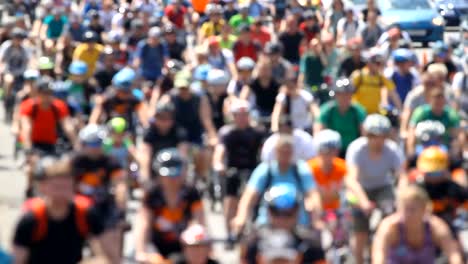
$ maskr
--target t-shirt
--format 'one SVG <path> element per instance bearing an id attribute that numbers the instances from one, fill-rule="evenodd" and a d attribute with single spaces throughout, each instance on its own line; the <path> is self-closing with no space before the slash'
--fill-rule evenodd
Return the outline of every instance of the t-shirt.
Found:
<path id="1" fill-rule="evenodd" d="M 410 91 L 421 83 L 418 72 L 414 70 L 410 70 L 409 72 L 404 74 L 400 72 L 397 68 L 389 68 L 384 71 L 384 75 L 389 79 L 393 81 L 396 87 L 396 90 L 401 100 L 404 101 Z"/>
<path id="2" fill-rule="evenodd" d="M 257 61 L 258 55 L 261 50 L 261 46 L 260 44 L 256 42 L 250 41 L 247 43 L 238 40 L 234 43 L 233 48 L 233 50 L 234 58 L 236 62 L 242 58 L 243 57 L 248 57 L 255 61 Z"/>
<path id="3" fill-rule="evenodd" d="M 363 106 L 368 114 L 378 113 L 381 102 L 381 89 L 384 87 L 390 91 L 395 89 L 394 83 L 380 74 L 378 75 L 370 75 L 368 70 L 369 69 L 365 68 L 361 70 L 356 70 L 351 76 L 353 83 L 357 90 L 353 96 L 353 100 Z"/>
<path id="4" fill-rule="evenodd" d="M 374 159 L 370 159 L 370 152 L 368 144 L 368 138 L 364 137 L 361 137 L 352 142 L 349 146 L 346 155 L 346 161 L 348 166 L 355 166 L 359 169 L 358 176 L 358 180 L 365 190 L 371 190 L 383 187 L 393 185 L 393 177 L 392 173 L 399 171 L 405 159 L 403 153 L 396 143 L 390 140 L 385 141 L 381 156 L 380 158 Z"/>
<path id="5" fill-rule="evenodd" d="M 0 49 L 0 58 L 1 62 L 5 65 L 5 72 L 11 73 L 17 76 L 21 76 L 26 69 L 29 61 L 30 53 L 24 46 L 18 47 L 14 47 L 11 40 L 8 40 L 1 44 Z"/>
<path id="6" fill-rule="evenodd" d="M 460 118 L 456 111 L 449 106 L 445 106 L 443 111 L 441 115 L 435 115 L 432 110 L 432 108 L 429 104 L 425 104 L 416 108 L 411 116 L 410 122 L 410 126 L 415 127 L 419 123 L 423 121 L 430 120 L 438 121 L 442 123 L 445 127 L 446 131 L 444 138 L 445 138 L 445 143 L 450 143 L 450 130 L 454 128 L 458 128 L 460 124 Z"/>
<path id="7" fill-rule="evenodd" d="M 20 218 L 15 231 L 13 244 L 16 246 L 23 247 L 30 251 L 28 264 L 36 264 L 48 263 L 53 264 L 78 263 L 82 257 L 82 252 L 85 240 L 80 233 L 76 221 L 74 205 L 70 203 L 70 213 L 65 219 L 61 220 L 47 219 L 47 235 L 42 241 L 33 241 L 33 234 L 37 225 L 37 221 L 32 213 L 27 213 Z M 87 214 L 88 226 L 91 234 L 95 235 L 99 235 L 104 231 L 104 226 L 99 216 L 95 211 L 90 209 Z"/>
<path id="8" fill-rule="evenodd" d="M 83 61 L 87 64 L 88 68 L 87 76 L 89 77 L 93 75 L 95 71 L 97 65 L 97 61 L 99 60 L 101 53 L 103 50 L 103 46 L 99 44 L 95 44 L 93 48 L 89 50 L 89 45 L 86 43 L 82 43 L 84 44 L 79 44 L 76 48 L 73 54 L 73 59 L 75 60 L 79 60 Z"/>
<path id="9" fill-rule="evenodd" d="M 321 30 L 319 25 L 315 25 L 311 27 L 307 27 L 306 23 L 305 22 L 301 23 L 299 27 L 305 36 L 308 44 L 312 39 L 316 37 L 320 34 Z"/>
<path id="10" fill-rule="evenodd" d="M 224 38 L 220 36 L 218 36 L 218 40 L 221 48 L 224 49 L 232 49 L 232 48 L 234 44 L 237 40 L 237 36 L 233 35 L 230 35 L 226 37 L 228 38 Z"/>
<path id="11" fill-rule="evenodd" d="M 146 40 L 143 40 L 138 43 L 137 48 L 135 52 L 135 58 L 139 58 L 141 63 L 139 69 L 143 77 L 149 80 L 156 80 L 160 77 L 165 58 L 169 57 L 168 49 L 166 45 L 161 43 L 154 46 L 149 45 Z"/>
<path id="12" fill-rule="evenodd" d="M 65 26 L 68 22 L 68 20 L 66 16 L 62 16 L 58 18 L 60 19 L 55 19 L 55 15 L 50 15 L 45 18 L 43 23 L 48 26 L 46 34 L 48 38 L 53 39 L 57 39 L 62 33 Z"/>
<path id="13" fill-rule="evenodd" d="M 315 178 L 314 178 L 321 196 L 323 209 L 328 210 L 336 210 L 340 208 L 340 193 L 343 188 L 343 180 L 347 173 L 346 164 L 345 160 L 338 158 L 334 158 L 332 162 L 332 169 L 327 173 L 324 172 L 321 167 L 321 162 L 319 158 L 314 158 L 310 160 L 309 159 L 308 164 L 310 169 Z"/>
<path id="14" fill-rule="evenodd" d="M 289 183 L 300 188 L 299 190 L 305 195 L 314 189 L 316 185 L 312 175 L 307 165 L 304 161 L 297 161 L 297 170 L 298 176 L 301 181 L 300 183 L 296 182 L 296 178 L 294 175 L 293 167 L 291 166 L 286 173 L 280 173 L 277 161 L 267 162 L 269 163 L 264 162 L 257 166 L 253 172 L 247 184 L 247 187 L 253 189 L 256 193 L 261 195 L 261 203 L 256 221 L 260 225 L 268 223 L 267 210 L 263 195 L 267 190 L 263 189 L 266 187 L 268 175 L 268 170 L 270 170 L 272 178 L 271 185 L 267 188 L 270 188 L 276 184 L 285 183 Z M 306 212 L 303 203 L 299 211 L 298 224 L 306 225 L 309 224 L 309 218 Z"/>
<path id="15" fill-rule="evenodd" d="M 306 161 L 316 156 L 316 149 L 313 140 L 312 136 L 308 133 L 302 130 L 298 129 L 294 129 L 292 133 L 293 141 L 293 160 L 302 160 Z M 268 162 L 276 160 L 276 153 L 275 148 L 276 144 L 280 136 L 278 132 L 272 135 L 264 142 L 261 154 L 261 161 Z"/>
<path id="16" fill-rule="evenodd" d="M 337 23 L 337 32 L 338 30 L 342 32 L 342 39 L 339 39 L 340 42 L 345 43 L 351 39 L 356 37 L 356 36 L 360 34 L 361 31 L 364 26 L 362 22 L 357 20 L 349 21 L 348 21 L 347 17 L 342 17 Z"/>
<path id="17" fill-rule="evenodd" d="M 162 134 L 154 124 L 145 130 L 143 137 L 143 142 L 151 145 L 152 149 L 152 156 L 151 161 L 155 155 L 161 150 L 167 148 L 176 148 L 179 144 L 187 141 L 187 133 L 185 129 L 174 125 L 166 134 Z"/>
<path id="18" fill-rule="evenodd" d="M 461 95 L 460 98 L 455 99 L 459 105 L 460 110 L 465 111 L 463 112 L 468 113 L 468 75 L 463 72 L 459 72 L 457 73 L 456 73 L 453 79 L 452 86 L 452 92 L 456 94 L 456 92 L 461 91 Z"/>
<path id="19" fill-rule="evenodd" d="M 72 164 L 73 174 L 76 179 L 76 184 L 78 193 L 90 197 L 96 202 L 102 202 L 107 201 L 110 196 L 110 188 L 111 182 L 122 175 L 121 173 L 123 169 L 118 161 L 108 155 L 103 155 L 94 159 L 88 156 L 84 153 L 77 153 L 72 159 Z"/>
<path id="20" fill-rule="evenodd" d="M 345 59 L 344 59 L 340 66 L 338 74 L 340 76 L 344 76 L 348 77 L 356 70 L 361 70 L 366 65 L 364 61 L 361 58 L 357 63 L 351 56 Z"/>
<path id="21" fill-rule="evenodd" d="M 284 106 L 290 108 L 284 110 L 291 116 L 292 122 L 293 127 L 306 130 L 311 128 L 313 123 L 312 120 L 312 115 L 310 109 L 314 99 L 312 94 L 305 90 L 301 89 L 297 95 L 293 97 L 287 95 L 283 93 L 278 94 L 276 101 Z"/>
<path id="22" fill-rule="evenodd" d="M 200 28 L 200 34 L 206 38 L 214 35 L 216 36 L 220 34 L 222 32 L 222 28 L 224 27 L 225 22 L 224 20 L 217 21 L 219 22 L 215 24 L 214 22 L 210 21 L 208 21 L 202 24 L 202 25 Z"/>
<path id="23" fill-rule="evenodd" d="M 250 16 L 245 17 L 245 18 L 240 14 L 236 14 L 230 18 L 229 23 L 235 30 L 238 30 L 242 25 L 246 25 L 249 26 L 254 22 L 254 18 Z"/>
<path id="24" fill-rule="evenodd" d="M 300 73 L 304 74 L 304 83 L 309 89 L 313 86 L 317 86 L 317 87 L 323 83 L 323 72 L 325 67 L 319 57 L 314 54 L 310 53 L 306 53 L 301 57 L 300 62 Z"/>
<path id="25" fill-rule="evenodd" d="M 253 95 L 255 95 L 255 104 L 257 108 L 262 115 L 270 116 L 273 110 L 280 86 L 274 79 L 271 79 L 267 87 L 263 87 L 259 79 L 254 79 L 250 85 Z"/>
<path id="26" fill-rule="evenodd" d="M 69 115 L 68 108 L 66 104 L 62 100 L 55 99 L 51 102 L 53 106 L 50 106 L 46 109 L 43 108 L 39 100 L 30 98 L 26 100 L 20 104 L 20 115 L 29 117 L 32 121 L 31 134 L 31 139 L 33 143 L 55 144 L 58 137 L 57 131 L 57 127 L 58 123 Z"/>
<path id="27" fill-rule="evenodd" d="M 203 210 L 203 206 L 199 192 L 194 187 L 184 186 L 182 188 L 179 192 L 179 206 L 172 208 L 168 207 L 163 194 L 162 187 L 160 186 L 155 186 L 147 190 L 143 199 L 143 206 L 152 211 L 151 225 L 152 229 L 151 241 L 161 254 L 166 257 L 172 253 L 181 252 L 181 247 L 179 241 L 180 233 L 186 228 L 196 212 Z"/>
<path id="28" fill-rule="evenodd" d="M 177 10 L 175 6 L 173 5 L 168 5 L 165 9 L 164 11 L 165 15 L 178 29 L 182 29 L 184 26 L 184 22 L 185 14 L 187 13 L 187 9 L 186 8 L 182 6 Z"/>
<path id="29" fill-rule="evenodd" d="M 292 34 L 287 32 L 286 32 L 279 34 L 279 40 L 282 44 L 284 48 L 284 52 L 283 57 L 292 63 L 298 63 L 300 59 L 300 53 L 299 51 L 300 45 L 304 36 L 301 32 L 297 32 Z"/>
<path id="30" fill-rule="evenodd" d="M 366 116 L 365 110 L 358 104 L 353 103 L 348 110 L 344 114 L 339 111 L 337 102 L 333 100 L 328 102 L 324 104 L 320 107 L 320 113 L 319 117 L 317 121 L 325 127 L 337 131 L 341 135 L 342 141 L 342 148 L 346 149 L 353 140 L 357 139 L 360 135 L 360 127 Z"/>
<path id="31" fill-rule="evenodd" d="M 271 40 L 271 35 L 268 31 L 267 29 L 261 28 L 260 31 L 251 33 L 251 39 L 261 45 L 261 47 L 264 47 L 266 43 L 270 42 Z"/>
<path id="32" fill-rule="evenodd" d="M 257 167 L 259 150 L 261 146 L 263 137 L 263 133 L 251 127 L 244 129 L 237 128 L 233 125 L 226 125 L 220 129 L 219 136 L 221 143 L 225 146 L 227 165 L 229 168 L 246 169 L 254 169 L 256 165 Z"/>

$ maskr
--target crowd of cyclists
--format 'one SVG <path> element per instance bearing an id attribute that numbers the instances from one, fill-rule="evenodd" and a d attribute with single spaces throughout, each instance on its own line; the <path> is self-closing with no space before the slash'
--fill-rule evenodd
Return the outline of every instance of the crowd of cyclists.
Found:
<path id="1" fill-rule="evenodd" d="M 349 2 L 334 0 L 329 3 L 312 0 L 13 0 L 4 4 L 0 30 L 0 71 L 5 120 L 15 139 L 11 144 L 16 157 L 25 156 L 24 173 L 27 179 L 23 212 L 14 231 L 10 257 L 0 255 L 0 263 L 191 263 L 196 264 L 213 263 L 403 263 L 466 263 L 468 250 L 467 232 L 468 228 L 468 55 L 468 21 L 461 22 L 459 38 L 436 42 L 422 57 L 408 34 L 397 25 L 382 26 L 375 0 L 369 0 L 362 11 Z M 221 242 L 227 251 L 238 250 L 234 262 L 214 254 L 212 246 Z M 124 235 L 131 230 L 133 249 L 131 256 L 123 256 Z M 222 213 L 225 225 L 208 228 L 209 216 Z M 130 200 L 138 201 L 139 207 L 134 217 L 130 217 Z"/>

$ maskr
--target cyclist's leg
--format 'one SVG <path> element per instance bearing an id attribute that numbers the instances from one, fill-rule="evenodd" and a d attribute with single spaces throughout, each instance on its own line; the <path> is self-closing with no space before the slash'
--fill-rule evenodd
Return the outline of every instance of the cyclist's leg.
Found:
<path id="1" fill-rule="evenodd" d="M 240 176 L 237 170 L 230 170 L 225 174 L 223 183 L 225 196 L 223 201 L 224 207 L 224 212 L 226 227 L 228 234 L 231 234 L 230 224 L 233 218 L 235 217 L 237 210 L 239 199 L 241 185 L 241 181 Z"/>
<path id="2" fill-rule="evenodd" d="M 7 97 L 11 95 L 14 81 L 15 81 L 15 76 L 10 73 L 6 73 L 3 77 L 3 86 L 4 84 L 5 97 Z"/>

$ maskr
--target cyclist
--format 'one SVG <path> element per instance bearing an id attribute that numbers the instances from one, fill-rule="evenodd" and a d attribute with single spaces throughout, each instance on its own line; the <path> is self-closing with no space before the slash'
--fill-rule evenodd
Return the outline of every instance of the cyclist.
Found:
<path id="1" fill-rule="evenodd" d="M 101 219 L 88 205 L 81 200 L 73 198 L 73 180 L 69 160 L 54 161 L 43 166 L 43 175 L 39 183 L 42 197 L 29 200 L 24 214 L 20 219 L 15 230 L 13 252 L 15 263 L 76 263 L 81 261 L 84 242 L 98 239 L 100 248 L 105 249 L 106 245 L 100 238 L 104 229 Z M 101 250 L 93 246 L 94 254 L 100 254 Z"/>
<path id="2" fill-rule="evenodd" d="M 142 180 L 146 181 L 150 179 L 152 173 L 151 162 L 159 151 L 166 148 L 177 148 L 182 156 L 186 156 L 188 152 L 188 136 L 185 129 L 175 123 L 175 109 L 173 104 L 169 103 L 159 102 L 156 108 L 156 112 L 154 116 L 150 121 L 149 127 L 145 130 L 142 143 L 139 147 L 138 155 L 141 168 L 141 172 Z"/>
<path id="3" fill-rule="evenodd" d="M 176 261 L 176 264 L 196 263 L 205 264 L 215 264 L 220 263 L 212 258 L 211 259 L 212 244 L 212 240 L 210 237 L 206 228 L 199 224 L 191 224 L 187 229 L 182 232 L 181 236 L 181 243 L 183 247 L 183 260 Z"/>
<path id="4" fill-rule="evenodd" d="M 339 133 L 332 130 L 327 129 L 321 131 L 314 137 L 314 141 L 317 148 L 318 153 L 317 157 L 313 158 L 308 161 L 308 165 L 316 183 L 321 197 L 323 210 L 330 211 L 336 211 L 340 209 L 343 202 L 342 200 L 344 187 L 351 191 L 357 196 L 364 197 L 358 200 L 365 200 L 365 196 L 362 188 L 355 178 L 346 178 L 347 170 L 345 160 L 337 157 L 341 147 L 341 137 Z"/>
<path id="5" fill-rule="evenodd" d="M 237 213 L 231 224 L 234 233 L 240 232 L 246 224 L 255 205 L 260 204 L 256 220 L 256 224 L 264 224 L 269 222 L 266 213 L 266 205 L 262 195 L 272 186 L 282 183 L 290 183 L 296 185 L 298 190 L 300 190 L 305 200 L 304 206 L 301 206 L 297 223 L 302 225 L 309 226 L 318 223 L 318 218 L 311 219 L 307 212 L 313 212 L 315 217 L 320 216 L 321 206 L 320 197 L 315 187 L 315 183 L 305 162 L 292 160 L 293 156 L 294 142 L 292 137 L 288 135 L 281 135 L 276 144 L 276 160 L 269 162 L 263 162 L 255 168 L 240 199 Z"/>
<path id="6" fill-rule="evenodd" d="M 229 104 L 228 95 L 226 91 L 226 87 L 229 81 L 229 77 L 225 71 L 217 69 L 212 69 L 208 72 L 206 80 L 208 85 L 206 93 L 207 98 L 210 104 L 212 111 L 212 121 L 217 131 L 225 124 L 225 120 L 227 115 Z"/>
<path id="7" fill-rule="evenodd" d="M 16 104 L 15 102 L 16 107 L 13 114 L 11 129 L 13 135 L 17 136 L 20 131 L 19 124 L 20 126 L 19 106 L 22 102 L 28 99 L 36 96 L 36 83 L 40 76 L 39 72 L 37 70 L 29 69 L 24 72 L 23 76 L 24 80 L 24 84 L 23 89 L 19 91 L 16 95 Z"/>
<path id="8" fill-rule="evenodd" d="M 143 127 L 148 127 L 148 121 L 146 109 L 146 105 L 136 96 L 132 92 L 133 87 L 136 76 L 135 70 L 127 67 L 119 71 L 112 79 L 113 87 L 109 91 L 95 99 L 96 104 L 93 109 L 89 119 L 89 123 L 99 124 L 102 117 L 107 121 L 114 117 L 123 117 L 128 123 L 127 129 L 131 132 L 132 137 L 136 136 L 137 121 L 134 115 L 135 112 L 138 116 L 138 120 Z"/>
<path id="9" fill-rule="evenodd" d="M 122 229 L 127 197 L 126 178 L 126 173 L 120 165 L 118 161 L 105 153 L 102 146 L 105 134 L 105 129 L 95 124 L 91 124 L 84 127 L 79 133 L 80 149 L 71 157 L 71 164 L 76 183 L 77 193 L 83 196 L 95 209 L 104 222 L 105 233 L 103 235 L 104 242 L 112 244 L 112 249 L 109 255 L 112 263 L 119 263 L 121 257 Z"/>
<path id="10" fill-rule="evenodd" d="M 270 63 L 272 67 L 272 73 L 273 77 L 277 83 L 283 84 L 285 80 L 286 76 L 291 69 L 292 71 L 292 66 L 290 62 L 283 57 L 282 57 L 284 50 L 283 45 L 279 42 L 269 42 L 265 45 L 264 52 L 265 57 Z"/>
<path id="11" fill-rule="evenodd" d="M 401 178 L 403 174 L 404 157 L 396 143 L 388 139 L 391 128 L 390 121 L 384 116 L 377 114 L 372 114 L 367 116 L 363 124 L 365 135 L 355 140 L 349 145 L 346 156 L 347 168 L 348 171 L 347 178 L 351 179 L 356 179 L 364 190 L 367 197 L 358 197 L 359 208 L 353 208 L 353 222 L 351 238 L 351 246 L 356 263 L 363 263 L 363 253 L 369 237 L 369 220 L 368 216 L 375 206 L 383 210 L 386 215 L 392 210 L 394 197 L 393 190 L 394 177 Z"/>
<path id="12" fill-rule="evenodd" d="M 243 183 L 246 179 L 242 178 L 242 173 L 249 176 L 257 165 L 258 155 L 262 143 L 263 133 L 250 125 L 249 114 L 250 107 L 247 101 L 238 100 L 233 102 L 231 106 L 230 112 L 233 118 L 233 123 L 225 126 L 221 128 L 219 134 L 220 142 L 216 145 L 213 156 L 213 165 L 214 171 L 222 177 L 224 189 L 224 214 L 228 233 L 230 233 L 230 222 L 234 217 L 237 210 L 238 200 Z"/>
<path id="13" fill-rule="evenodd" d="M 381 105 L 386 106 L 391 102 L 399 109 L 401 109 L 401 101 L 395 90 L 395 84 L 390 80 L 384 77 L 381 71 L 385 61 L 383 56 L 377 51 L 373 50 L 369 52 L 366 66 L 363 69 L 354 71 L 350 78 L 353 84 L 356 89 L 353 98 L 354 101 L 360 103 L 365 109 L 368 114 L 377 113 Z"/>
<path id="14" fill-rule="evenodd" d="M 26 153 L 29 157 L 28 162 L 30 166 L 25 170 L 28 177 L 28 184 L 26 192 L 26 196 L 31 196 L 32 192 L 31 165 L 32 167 L 36 156 L 46 154 L 55 155 L 55 145 L 58 138 L 57 127 L 60 126 L 66 134 L 72 144 L 76 142 L 76 137 L 66 104 L 60 100 L 53 97 L 52 92 L 52 78 L 44 77 L 37 83 L 37 95 L 24 101 L 19 105 L 20 125 L 20 133 Z"/>
<path id="15" fill-rule="evenodd" d="M 318 134 L 320 130 L 327 128 L 338 132 L 341 136 L 343 145 L 339 156 L 343 158 L 345 157 L 346 150 L 351 142 L 360 137 L 362 129 L 362 124 L 366 116 L 366 113 L 363 107 L 357 103 L 352 102 L 352 94 L 354 93 L 355 89 L 349 79 L 345 78 L 339 78 L 331 90 L 335 93 L 335 99 L 323 104 L 320 108 L 320 113 L 316 121 L 314 132 Z"/>
<path id="16" fill-rule="evenodd" d="M 90 77 L 94 74 L 97 64 L 97 63 L 104 48 L 102 45 L 97 43 L 99 37 L 96 32 L 89 30 L 83 34 L 83 43 L 79 44 L 75 49 L 73 55 L 73 60 L 77 61 L 81 61 L 85 62 L 87 66 L 87 70 L 86 77 Z"/>
<path id="17" fill-rule="evenodd" d="M 412 68 L 414 61 L 414 54 L 411 50 L 407 49 L 397 49 L 392 52 L 392 56 L 394 64 L 394 67 L 390 68 L 387 68 L 384 72 L 385 77 L 394 82 L 396 90 L 402 102 L 404 102 L 409 92 L 420 83 L 419 77 L 419 73 Z"/>
<path id="18" fill-rule="evenodd" d="M 88 79 L 86 75 L 88 70 L 87 64 L 83 61 L 73 61 L 70 65 L 68 69 L 69 75 L 68 80 L 65 81 L 63 85 L 67 92 L 67 96 L 66 100 L 68 104 L 69 104 L 74 116 L 79 117 L 84 122 L 85 119 L 84 116 L 89 116 L 91 109 L 91 104 L 89 103 L 91 96 L 95 93 L 95 89 L 89 83 Z"/>
<path id="19" fill-rule="evenodd" d="M 180 242 L 180 237 L 182 233 L 191 223 L 204 225 L 204 220 L 203 206 L 200 195 L 196 189 L 186 184 L 187 170 L 188 165 L 175 148 L 162 149 L 155 157 L 153 161 L 153 168 L 156 174 L 151 176 L 157 177 L 157 181 L 153 180 L 146 191 L 143 200 L 143 204 L 138 213 L 136 219 L 135 241 L 137 261 L 145 263 L 153 263 L 150 259 L 162 259 L 167 258 L 172 254 L 180 254 L 182 251 L 182 246 Z M 149 244 L 153 245 L 157 251 L 153 252 L 147 250 Z"/>
<path id="20" fill-rule="evenodd" d="M 228 94 L 232 96 L 238 97 L 240 94 L 244 86 L 249 84 L 251 81 L 252 75 L 252 71 L 253 71 L 255 67 L 255 63 L 251 58 L 247 57 L 243 57 L 238 60 L 236 64 L 237 71 L 238 75 L 237 74 L 237 79 L 232 79 L 229 84 L 227 90 Z"/>
<path id="21" fill-rule="evenodd" d="M 451 234 L 448 226 L 444 221 L 436 216 L 432 215 L 428 209 L 430 200 L 428 195 L 422 188 L 412 185 L 399 190 L 397 204 L 398 211 L 383 220 L 380 225 L 375 236 L 372 251 L 372 263 L 380 264 L 383 263 L 436 263 L 437 254 L 437 248 L 440 248 L 448 259 L 448 263 L 454 264 L 463 263 L 462 257 L 457 247 L 457 243 Z"/>
<path id="22" fill-rule="evenodd" d="M 129 168 L 129 162 L 136 160 L 136 152 L 135 147 L 131 139 L 126 132 L 127 123 L 124 118 L 120 117 L 115 117 L 110 120 L 107 124 L 109 135 L 104 139 L 103 144 L 104 152 L 112 157 L 116 160 L 120 162 L 122 168 L 126 169 Z"/>
<path id="23" fill-rule="evenodd" d="M 292 184 L 288 183 L 283 183 L 272 186 L 265 195 L 268 213 L 269 224 L 258 227 L 248 238 L 246 242 L 241 249 L 241 258 L 244 263 L 253 264 L 274 263 L 306 263 L 316 264 L 325 263 L 325 255 L 321 247 L 320 235 L 309 228 L 296 225 L 300 210 L 301 204 L 303 201 L 300 191 Z M 273 260 L 280 261 L 275 262 Z"/>
<path id="24" fill-rule="evenodd" d="M 50 57 L 42 56 L 37 61 L 38 70 L 40 71 L 40 75 L 43 76 L 48 76 L 52 78 L 56 77 L 55 76 L 54 72 L 55 64 L 53 60 Z"/>

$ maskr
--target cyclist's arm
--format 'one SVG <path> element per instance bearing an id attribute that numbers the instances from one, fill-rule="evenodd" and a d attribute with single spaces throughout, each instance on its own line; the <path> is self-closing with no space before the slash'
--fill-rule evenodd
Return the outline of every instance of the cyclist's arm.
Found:
<path id="1" fill-rule="evenodd" d="M 22 135 L 24 147 L 26 149 L 30 149 L 32 146 L 32 141 L 31 137 L 32 129 L 32 121 L 30 117 L 28 116 L 22 115 L 20 119 L 20 126 L 22 131 Z"/>
<path id="2" fill-rule="evenodd" d="M 151 158 L 153 151 L 153 149 L 151 145 L 147 143 L 143 143 L 141 146 L 139 156 L 139 160 L 141 167 L 141 172 L 142 180 L 149 180 L 151 177 Z"/>
<path id="3" fill-rule="evenodd" d="M 212 121 L 212 110 L 208 101 L 206 97 L 204 96 L 202 97 L 201 97 L 199 113 L 201 120 L 202 123 L 206 132 L 207 132 L 209 139 L 213 139 L 217 138 L 216 128 L 215 127 Z"/>
<path id="4" fill-rule="evenodd" d="M 61 127 L 62 127 L 68 138 L 73 145 L 77 143 L 77 138 L 75 132 L 75 128 L 73 124 L 72 119 L 69 117 L 64 117 L 60 122 Z"/>
<path id="5" fill-rule="evenodd" d="M 149 124 L 148 123 L 148 108 L 146 104 L 142 102 L 141 102 L 138 107 L 137 112 L 139 120 L 141 124 L 144 128 L 147 128 Z"/>
<path id="6" fill-rule="evenodd" d="M 114 193 L 116 203 L 119 208 L 125 211 L 127 199 L 127 186 L 126 181 L 127 175 L 126 170 L 122 168 L 119 168 L 114 170 L 111 174 L 111 176 L 115 194 Z"/>
<path id="7" fill-rule="evenodd" d="M 259 195 L 257 191 L 253 188 L 249 186 L 247 186 L 244 191 L 240 199 L 238 208 L 235 219 L 237 219 L 241 222 L 245 224 L 246 223 L 251 211 L 252 211 L 253 207 L 258 199 L 259 199 Z M 241 230 L 236 230 L 239 231 Z"/>
<path id="8" fill-rule="evenodd" d="M 283 111 L 283 101 L 280 101 L 276 100 L 271 116 L 271 131 L 275 132 L 278 131 L 279 127 L 279 123 L 281 115 L 281 114 Z"/>
<path id="9" fill-rule="evenodd" d="M 447 257 L 450 264 L 459 264 L 463 263 L 462 257 L 459 251 L 459 249 L 456 241 L 451 234 L 450 230 L 447 224 L 441 219 L 433 215 L 430 220 L 431 228 L 433 235 L 435 243 L 441 248 L 445 256 Z"/>
<path id="10" fill-rule="evenodd" d="M 251 90 L 249 85 L 244 85 L 241 90 L 240 95 L 239 93 L 239 98 L 243 100 L 248 100 L 250 96 Z"/>
<path id="11" fill-rule="evenodd" d="M 99 124 L 99 119 L 103 112 L 103 108 L 104 98 L 101 96 L 97 95 L 95 98 L 95 105 L 90 115 L 89 119 L 89 123 L 92 124 Z"/>
<path id="12" fill-rule="evenodd" d="M 213 156 L 213 169 L 217 172 L 221 172 L 225 171 L 225 162 L 224 164 L 225 156 L 225 145 L 221 143 L 218 143 L 215 148 Z"/>
<path id="13" fill-rule="evenodd" d="M 394 221 L 392 216 L 388 216 L 390 217 L 385 218 L 379 226 L 373 240 L 372 247 L 372 264 L 382 264 L 386 263 L 387 255 L 390 249 L 392 239 L 395 240 L 395 232 L 392 226 Z"/>
<path id="14" fill-rule="evenodd" d="M 366 193 L 362 187 L 358 180 L 359 170 L 358 166 L 348 164 L 347 170 L 347 174 L 345 178 L 345 185 L 357 198 L 361 206 L 362 205 L 369 205 L 370 201 Z"/>
<path id="15" fill-rule="evenodd" d="M 411 124 L 409 124 L 407 137 L 406 142 L 406 152 L 408 156 L 413 155 L 415 151 L 416 140 L 415 131 L 415 126 Z"/>
<path id="16" fill-rule="evenodd" d="M 28 263 L 29 255 L 30 254 L 29 249 L 19 246 L 14 246 L 13 249 L 14 264 L 24 264 Z"/>
<path id="17" fill-rule="evenodd" d="M 408 129 L 409 120 L 411 116 L 411 109 L 408 107 L 404 107 L 402 112 L 401 115 L 400 134 L 405 140 L 408 135 Z"/>

